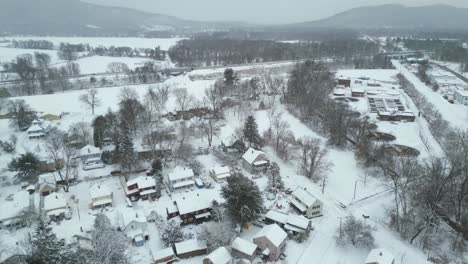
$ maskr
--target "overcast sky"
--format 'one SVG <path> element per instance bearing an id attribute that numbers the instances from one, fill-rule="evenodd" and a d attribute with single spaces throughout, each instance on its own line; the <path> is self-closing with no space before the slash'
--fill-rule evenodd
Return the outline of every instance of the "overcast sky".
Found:
<path id="1" fill-rule="evenodd" d="M 228 1 L 224 0 L 84 0 L 93 3 L 123 6 L 151 12 L 177 16 L 181 18 L 199 20 L 230 20 L 251 22 L 268 24 L 277 23 L 303 22 L 327 17 L 336 13 L 355 7 L 369 5 L 375 5 L 393 3 L 401 3 L 406 5 L 415 6 L 440 3 L 448 4 L 461 7 L 468 7 L 468 0 L 232 0 Z"/>

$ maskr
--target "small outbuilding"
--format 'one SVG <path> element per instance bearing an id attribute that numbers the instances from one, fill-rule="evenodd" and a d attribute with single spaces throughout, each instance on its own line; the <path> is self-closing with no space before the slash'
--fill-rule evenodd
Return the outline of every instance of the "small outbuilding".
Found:
<path id="1" fill-rule="evenodd" d="M 153 255 L 153 259 L 156 264 L 161 263 L 165 263 L 174 259 L 175 258 L 175 254 L 173 248 L 171 247 L 170 247 L 154 252 Z"/>
<path id="2" fill-rule="evenodd" d="M 209 172 L 210 176 L 216 181 L 218 182 L 226 180 L 226 178 L 230 177 L 231 175 L 230 168 L 227 166 L 218 166 L 211 168 Z"/>
<path id="3" fill-rule="evenodd" d="M 203 264 L 232 264 L 233 260 L 230 253 L 229 252 L 226 248 L 227 247 L 219 247 L 203 259 Z"/>
<path id="4" fill-rule="evenodd" d="M 188 240 L 174 244 L 177 257 L 182 258 L 189 258 L 206 254 L 207 252 L 207 246 L 206 242 L 197 240 L 198 239 L 190 239 L 192 240 Z"/>

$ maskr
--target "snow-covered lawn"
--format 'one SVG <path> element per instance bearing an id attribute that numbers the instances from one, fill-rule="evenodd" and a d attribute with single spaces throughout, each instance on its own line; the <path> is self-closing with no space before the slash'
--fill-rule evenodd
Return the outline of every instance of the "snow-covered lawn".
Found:
<path id="1" fill-rule="evenodd" d="M 23 37 L 15 36 L 13 37 L 4 37 L 0 39 L 0 40 L 46 40 L 54 43 L 55 47 L 61 44 L 59 43 L 82 44 L 88 44 L 92 47 L 97 47 L 101 46 L 108 47 L 113 46 L 117 47 L 122 46 L 127 46 L 133 48 L 154 48 L 158 46 L 163 50 L 167 50 L 178 42 L 185 38 L 153 38 L 119 37 L 49 37 L 25 36 Z"/>
<path id="2" fill-rule="evenodd" d="M 48 54 L 51 58 L 51 63 L 56 63 L 60 61 L 58 57 L 57 52 L 56 50 L 45 50 L 25 49 L 18 49 L 14 48 L 2 47 L 0 45 L 0 64 L 6 63 L 11 61 L 17 57 L 19 55 L 26 54 L 30 53 L 29 54 L 33 55 L 35 51 L 36 52 L 39 52 Z"/>

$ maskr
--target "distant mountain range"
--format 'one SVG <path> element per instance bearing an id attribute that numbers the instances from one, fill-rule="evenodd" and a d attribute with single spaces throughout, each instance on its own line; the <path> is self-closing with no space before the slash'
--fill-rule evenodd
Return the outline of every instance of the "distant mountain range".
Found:
<path id="1" fill-rule="evenodd" d="M 0 33 L 27 34 L 58 34 L 62 35 L 77 34 L 94 34 L 98 35 L 113 34 L 125 34 L 139 32 L 143 30 L 194 29 L 225 28 L 230 27 L 237 23 L 223 22 L 200 22 L 181 19 L 173 16 L 145 12 L 127 8 L 103 6 L 88 3 L 77 0 L 0 0 Z"/>
<path id="2" fill-rule="evenodd" d="M 264 27 L 238 22 L 203 22 L 187 20 L 167 15 L 150 13 L 127 8 L 103 6 L 82 2 L 78 0 L 0 0 L 0 33 L 18 34 L 53 35 L 80 35 L 135 34 L 139 32 L 153 30 L 171 30 L 186 31 L 223 30 L 231 28 L 257 30 L 287 29 L 304 30 L 315 28 L 332 28 L 367 29 L 371 28 L 412 29 L 468 29 L 468 9 L 454 7 L 446 5 L 436 5 L 420 7 L 406 7 L 402 5 L 386 5 L 356 8 L 335 15 L 329 18 L 315 21 L 278 26 Z"/>
<path id="3" fill-rule="evenodd" d="M 459 8 L 447 5 L 434 5 L 418 7 L 408 7 L 401 5 L 393 5 L 386 5 L 362 7 L 356 8 L 337 14 L 325 19 L 315 21 L 293 24 L 287 26 L 304 28 L 315 27 L 338 28 L 365 29 L 427 29 L 431 30 L 452 29 L 468 30 L 468 8 Z"/>

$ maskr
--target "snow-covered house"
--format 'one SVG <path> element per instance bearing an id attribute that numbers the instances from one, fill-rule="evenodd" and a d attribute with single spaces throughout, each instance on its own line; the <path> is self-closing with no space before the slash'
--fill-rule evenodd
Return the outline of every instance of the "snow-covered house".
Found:
<path id="1" fill-rule="evenodd" d="M 27 129 L 28 137 L 31 139 L 35 139 L 44 137 L 48 134 L 51 124 L 51 122 L 47 120 L 41 119 L 35 119 L 34 121 L 33 119 L 31 126 Z"/>
<path id="2" fill-rule="evenodd" d="M 169 181 L 169 185 L 170 185 L 172 190 L 178 190 L 183 189 L 190 188 L 194 187 L 195 183 L 195 176 L 193 170 L 189 168 L 184 168 L 177 166 L 173 171 L 172 173 L 169 173 L 168 177 Z"/>
<path id="3" fill-rule="evenodd" d="M 89 206 L 92 209 L 103 208 L 108 206 L 112 207 L 113 205 L 113 194 L 108 187 L 102 184 L 98 183 L 91 186 L 89 190 L 90 191 L 91 199 Z"/>
<path id="4" fill-rule="evenodd" d="M 273 224 L 265 226 L 257 233 L 253 239 L 254 243 L 258 246 L 258 250 L 261 254 L 263 258 L 269 261 L 277 261 L 285 250 L 286 246 L 287 233 L 276 224 Z"/>
<path id="5" fill-rule="evenodd" d="M 229 252 L 226 248 L 227 247 L 219 247 L 203 259 L 203 264 L 232 264 L 233 260 L 230 253 Z"/>
<path id="6" fill-rule="evenodd" d="M 136 246 L 143 246 L 148 239 L 149 241 L 149 234 L 147 231 L 147 219 L 143 212 L 139 211 L 136 211 L 131 208 L 120 208 L 117 212 L 118 226 L 120 231 L 125 232 L 126 236 L 130 238 L 135 245 Z"/>
<path id="7" fill-rule="evenodd" d="M 161 263 L 165 263 L 170 261 L 174 259 L 175 258 L 175 254 L 173 248 L 171 247 L 169 247 L 155 252 L 151 255 L 153 255 L 153 259 L 156 264 Z"/>
<path id="8" fill-rule="evenodd" d="M 454 98 L 457 102 L 461 104 L 468 105 L 468 90 L 455 90 L 454 94 Z"/>
<path id="9" fill-rule="evenodd" d="M 243 239 L 239 237 L 238 237 L 232 242 L 231 247 L 231 253 L 234 258 L 239 259 L 245 259 L 251 262 L 256 258 L 256 255 L 257 245 L 249 241 Z"/>
<path id="10" fill-rule="evenodd" d="M 267 158 L 265 153 L 261 151 L 253 149 L 254 148 L 249 148 L 242 157 L 242 164 L 244 168 L 245 169 L 251 173 L 257 173 L 262 171 L 266 169 L 269 163 L 269 161 Z"/>
<path id="11" fill-rule="evenodd" d="M 230 168 L 227 166 L 216 166 L 212 168 L 209 171 L 210 176 L 216 181 L 218 182 L 222 181 L 231 176 Z"/>
<path id="12" fill-rule="evenodd" d="M 39 185 L 38 190 L 41 196 L 46 196 L 56 191 L 57 187 L 56 188 L 56 184 L 47 182 L 40 182 Z"/>
<path id="13" fill-rule="evenodd" d="M 174 244 L 176 252 L 177 257 L 180 258 L 189 258 L 206 254 L 207 252 L 207 246 L 206 242 L 195 239 L 190 239 L 192 240 L 188 240 Z"/>
<path id="14" fill-rule="evenodd" d="M 69 212 L 68 204 L 67 200 L 63 194 L 59 193 L 52 193 L 47 196 L 44 197 L 44 210 L 45 214 L 52 220 L 55 221 L 59 221 L 65 218 L 66 214 L 70 213 Z"/>
<path id="15" fill-rule="evenodd" d="M 0 229 L 16 229 L 25 226 L 24 214 L 28 212 L 30 207 L 30 197 L 27 191 L 22 190 L 8 196 L 0 202 Z"/>
<path id="16" fill-rule="evenodd" d="M 100 148 L 89 145 L 86 145 L 86 146 L 80 149 L 80 158 L 83 163 L 84 163 L 89 160 L 93 160 L 97 158 L 100 160 L 101 156 L 101 152 Z"/>
<path id="17" fill-rule="evenodd" d="M 212 201 L 206 197 L 202 197 L 197 194 L 196 196 L 194 195 L 185 196 L 181 198 L 174 201 L 174 206 L 166 207 L 168 218 L 179 216 L 183 224 L 198 223 L 211 219 Z"/>
<path id="18" fill-rule="evenodd" d="M 130 179 L 127 183 L 126 196 L 133 200 L 139 199 L 146 200 L 150 198 L 155 199 L 158 195 L 156 188 L 156 182 L 154 178 L 153 177 L 145 176 L 140 176 L 136 178 L 131 180 Z"/>
<path id="19" fill-rule="evenodd" d="M 395 259 L 393 255 L 385 249 L 380 248 L 376 248 L 376 249 L 371 250 L 367 257 L 365 261 L 365 264 L 393 264 L 395 263 Z"/>
<path id="20" fill-rule="evenodd" d="M 316 198 L 311 194 L 301 187 L 297 187 L 293 192 L 290 199 L 290 204 L 302 214 L 308 218 L 312 218 L 322 216 L 322 209 L 323 205 L 321 201 Z"/>
<path id="21" fill-rule="evenodd" d="M 265 221 L 267 224 L 271 224 L 275 223 L 281 227 L 286 231 L 291 232 L 294 234 L 309 232 L 311 229 L 311 224 L 310 220 L 301 215 L 298 215 L 290 213 L 286 214 L 275 210 L 269 210 L 265 216 Z"/>

